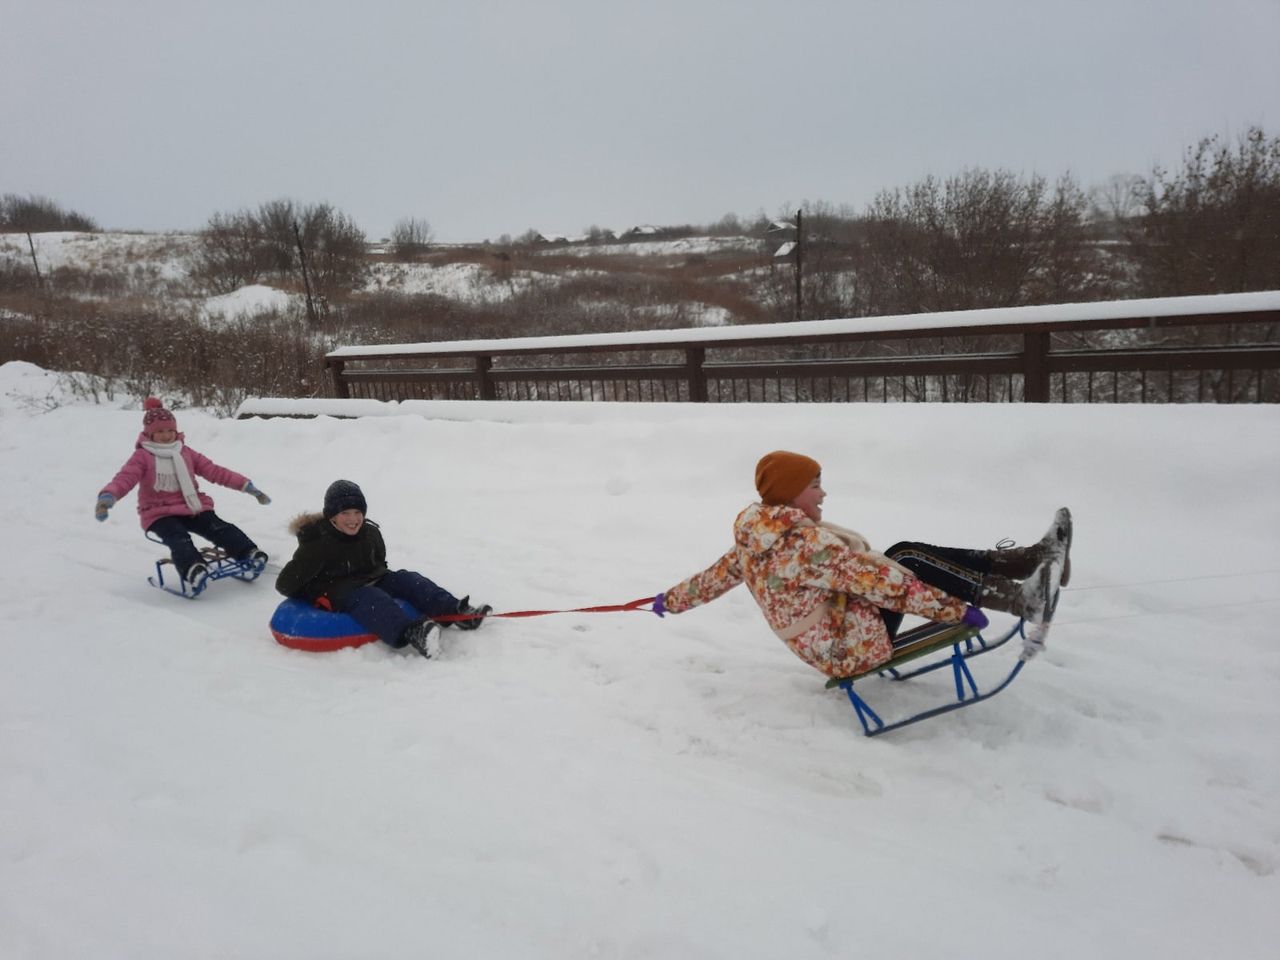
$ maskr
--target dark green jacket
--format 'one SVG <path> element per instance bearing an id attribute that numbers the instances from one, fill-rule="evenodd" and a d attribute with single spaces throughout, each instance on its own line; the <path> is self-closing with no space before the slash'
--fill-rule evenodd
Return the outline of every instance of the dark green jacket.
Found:
<path id="1" fill-rule="evenodd" d="M 320 514 L 298 517 L 289 527 L 297 536 L 298 544 L 293 557 L 280 572 L 276 584 L 277 590 L 285 596 L 313 601 L 326 596 L 336 609 L 341 609 L 351 591 L 375 581 L 388 572 L 385 543 L 377 525 L 368 519 L 354 536 L 343 534 Z"/>

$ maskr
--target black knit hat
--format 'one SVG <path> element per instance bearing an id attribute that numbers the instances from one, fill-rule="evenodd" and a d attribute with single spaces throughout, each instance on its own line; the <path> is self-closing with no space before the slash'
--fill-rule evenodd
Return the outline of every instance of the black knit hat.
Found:
<path id="1" fill-rule="evenodd" d="M 330 484 L 325 493 L 324 498 L 323 515 L 328 520 L 347 509 L 356 509 L 363 513 L 367 513 L 367 502 L 359 486 L 353 482 L 346 480 L 337 480 Z"/>

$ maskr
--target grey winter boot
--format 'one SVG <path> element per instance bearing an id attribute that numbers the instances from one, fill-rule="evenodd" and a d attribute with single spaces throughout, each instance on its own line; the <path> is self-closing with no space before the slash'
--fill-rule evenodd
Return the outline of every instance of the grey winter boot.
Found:
<path id="1" fill-rule="evenodd" d="M 1069 554 L 1072 532 L 1072 521 L 1069 509 L 1064 507 L 1056 512 L 1054 521 L 1044 536 L 1035 544 L 1025 547 L 999 546 L 994 550 L 986 551 L 986 555 L 991 561 L 993 573 L 1016 580 L 1023 580 L 1031 576 L 1042 562 L 1061 556 L 1063 561 L 1061 585 L 1065 587 L 1070 577 L 1070 563 Z"/>
<path id="2" fill-rule="evenodd" d="M 980 588 L 978 606 L 1012 614 L 1034 624 L 1043 622 L 1049 614 L 1045 588 L 1048 581 L 1047 572 L 1052 559 L 1034 570 L 1022 583 L 994 575 L 986 577 Z"/>

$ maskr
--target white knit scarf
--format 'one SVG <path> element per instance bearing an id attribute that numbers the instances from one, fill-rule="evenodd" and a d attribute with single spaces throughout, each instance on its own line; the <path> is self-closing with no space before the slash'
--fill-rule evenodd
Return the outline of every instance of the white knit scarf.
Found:
<path id="1" fill-rule="evenodd" d="M 193 514 L 199 514 L 203 509 L 192 476 L 182 455 L 183 445 L 179 439 L 170 443 L 164 444 L 143 440 L 141 447 L 154 455 L 156 464 L 155 490 L 165 492 L 174 492 L 181 491 L 186 504 Z"/>

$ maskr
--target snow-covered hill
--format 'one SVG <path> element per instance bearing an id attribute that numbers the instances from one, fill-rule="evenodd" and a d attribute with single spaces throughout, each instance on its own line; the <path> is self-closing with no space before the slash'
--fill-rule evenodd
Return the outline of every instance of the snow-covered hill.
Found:
<path id="1" fill-rule="evenodd" d="M 266 630 L 277 599 L 269 583 L 218 583 L 194 603 L 154 591 L 144 582 L 158 549 L 143 539 L 129 498 L 101 525 L 92 520 L 93 497 L 131 451 L 141 411 L 70 403 L 44 371 L 17 362 L 0 367 L 0 486 L 8 498 L 0 659 L 0 955 L 7 958 L 726 957 L 1230 958 L 1270 960 L 1280 939 L 1280 773 L 1275 747 L 1280 719 L 1280 561 L 1280 410 L 1270 407 L 888 405 L 786 406 L 540 405 L 540 417 L 506 423 L 502 405 L 440 404 L 431 417 L 225 421 L 191 410 L 178 414 L 191 446 L 251 477 L 276 499 L 269 505 L 214 487 L 218 508 L 281 560 L 292 550 L 285 524 L 339 475 L 362 483 L 394 560 L 506 611 L 619 602 L 653 594 L 713 560 L 728 546 L 730 520 L 751 497 L 754 460 L 774 447 L 804 450 L 823 462 L 828 516 L 885 545 L 904 536 L 974 546 L 1037 538 L 1061 502 L 1076 512 L 1075 573 L 1046 652 L 991 702 L 872 741 L 860 737 L 849 704 L 771 636 L 744 590 L 680 617 L 570 614 L 490 622 L 474 635 L 447 634 L 444 658 L 429 662 L 376 646 L 318 656 L 278 647 Z M 897 686 L 870 680 L 864 692 L 889 714 L 947 695 L 945 678 Z M 975 662 L 980 679 L 1006 671 L 1013 652 Z"/>
<path id="2" fill-rule="evenodd" d="M 42 274 L 47 278 L 62 268 L 121 278 L 132 292 L 191 299 L 196 313 L 208 322 L 254 316 L 269 311 L 303 313 L 305 299 L 298 293 L 255 283 L 220 296 L 203 297 L 190 280 L 192 258 L 198 249 L 198 236 L 184 233 L 154 234 L 130 232 L 51 232 L 32 235 L 30 246 L 25 233 L 0 234 L 0 265 L 23 271 L 32 270 L 32 249 Z M 438 254 L 419 262 L 398 262 L 371 257 L 360 293 L 394 293 L 410 296 L 427 294 L 471 304 L 499 304 L 532 287 L 548 288 L 586 277 L 608 277 L 608 273 L 598 268 L 614 258 L 653 262 L 659 274 L 671 258 L 756 250 L 758 244 L 746 237 L 692 237 L 679 239 L 607 244 L 554 245 L 525 251 L 529 267 L 543 260 L 590 259 L 597 267 L 551 265 L 495 272 L 496 260 L 470 249 L 471 259 L 453 260 L 449 252 L 469 249 L 458 245 L 439 248 Z M 724 322 L 724 311 L 710 304 L 684 304 L 693 321 L 713 325 Z M 386 254 L 381 246 L 372 244 L 369 252 Z M 84 291 L 80 295 L 92 299 L 96 294 Z"/>

